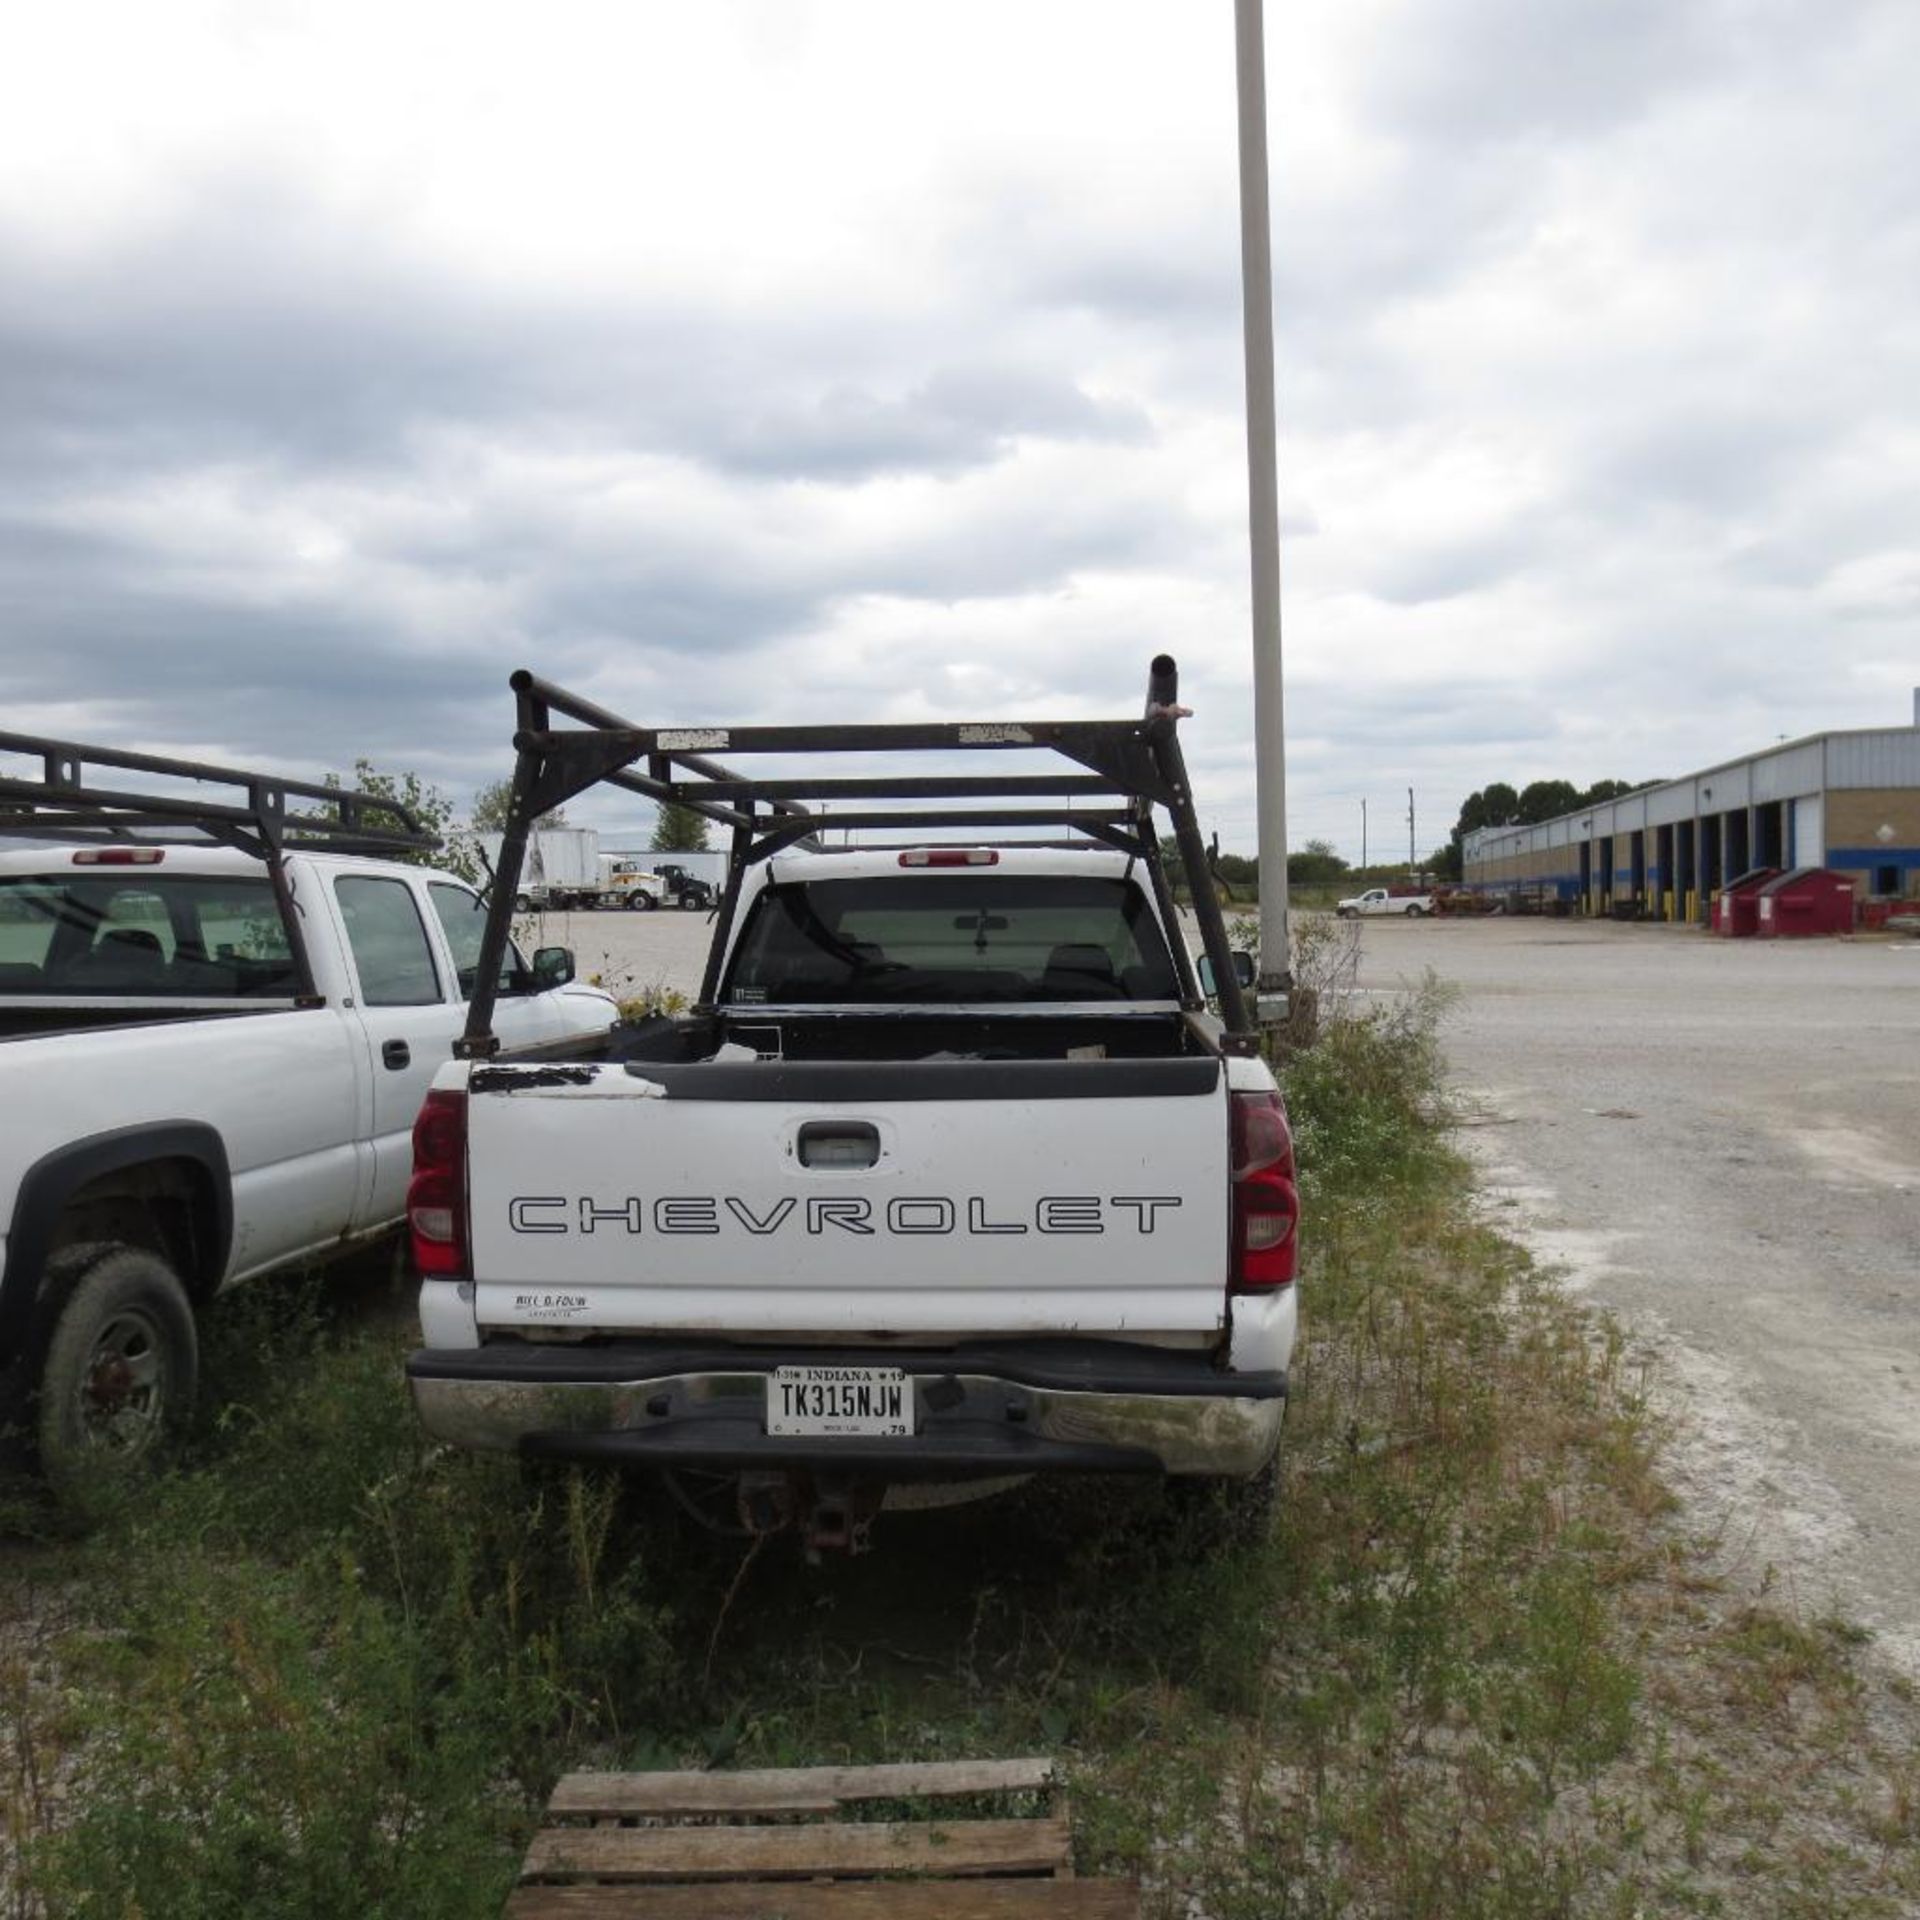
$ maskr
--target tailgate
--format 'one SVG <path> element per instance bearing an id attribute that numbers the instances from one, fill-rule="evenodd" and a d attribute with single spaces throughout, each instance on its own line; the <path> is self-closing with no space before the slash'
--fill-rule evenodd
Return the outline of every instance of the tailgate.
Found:
<path id="1" fill-rule="evenodd" d="M 1224 1326 L 1228 1256 L 1228 1131 L 1224 1074 L 1215 1058 L 1160 1060 L 475 1067 L 469 1081 L 469 1185 L 477 1315 L 483 1328 L 551 1324 L 578 1328 L 917 1334 L 1214 1332 Z"/>

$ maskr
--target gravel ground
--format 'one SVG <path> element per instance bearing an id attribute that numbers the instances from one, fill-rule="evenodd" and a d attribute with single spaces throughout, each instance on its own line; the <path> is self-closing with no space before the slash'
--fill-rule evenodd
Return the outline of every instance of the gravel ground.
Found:
<path id="1" fill-rule="evenodd" d="M 650 911 L 604 911 L 531 915 L 516 922 L 516 934 L 524 951 L 543 945 L 565 945 L 573 950 L 580 976 L 595 977 L 620 998 L 660 986 L 692 997 L 697 993 L 715 922 L 708 914 L 676 909 L 658 909 Z"/>
<path id="2" fill-rule="evenodd" d="M 1731 1565 L 1816 1614 L 1833 1608 L 1869 1627 L 1898 1666 L 1920 1678 L 1920 957 L 1920 943 L 1905 940 L 1727 941 L 1682 929 L 1526 920 L 1367 925 L 1359 979 L 1371 991 L 1389 990 L 1430 967 L 1463 991 L 1446 1036 L 1466 1122 L 1463 1137 L 1518 1236 L 1621 1319 L 1654 1352 L 1653 1389 L 1677 1418 L 1674 1475 Z"/>

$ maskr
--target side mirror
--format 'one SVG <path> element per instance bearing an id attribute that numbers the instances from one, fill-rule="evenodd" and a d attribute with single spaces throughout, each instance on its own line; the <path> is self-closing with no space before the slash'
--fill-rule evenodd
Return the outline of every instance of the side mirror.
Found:
<path id="1" fill-rule="evenodd" d="M 1254 954 L 1245 950 L 1234 950 L 1231 956 L 1235 981 L 1243 989 L 1252 988 L 1258 975 Z M 1198 962 L 1198 975 L 1203 992 L 1209 997 L 1216 997 L 1218 990 L 1210 957 L 1202 955 Z"/>
<path id="2" fill-rule="evenodd" d="M 548 947 L 537 949 L 532 958 L 530 971 L 533 991 L 540 992 L 566 985 L 575 979 L 575 962 L 571 950 L 564 947 Z"/>

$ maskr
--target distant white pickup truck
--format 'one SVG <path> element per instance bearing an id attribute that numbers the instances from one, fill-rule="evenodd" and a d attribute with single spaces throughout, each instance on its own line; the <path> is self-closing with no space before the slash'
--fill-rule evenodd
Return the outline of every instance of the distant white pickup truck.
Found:
<path id="1" fill-rule="evenodd" d="M 69 838 L 0 855 L 0 1429 L 56 1482 L 148 1451 L 186 1419 L 198 1372 L 194 1309 L 228 1282 L 325 1255 L 396 1226 L 404 1213 L 413 1120 L 438 1066 L 449 1058 L 475 984 L 485 908 L 455 875 L 377 856 L 431 843 L 404 811 L 377 800 L 191 764 L 0 733 L 0 823 L 15 840 L 56 833 Z M 500 1017 L 522 1046 L 608 1029 L 617 1013 L 608 995 L 571 981 L 571 955 L 556 947 L 526 963 L 509 946 L 498 975 Z M 199 781 L 202 799 L 128 792 L 128 772 Z M 9 761 L 24 753 L 42 760 L 49 778 L 10 778 Z M 87 762 L 114 769 L 110 782 L 82 778 Z M 237 844 L 208 845 L 209 826 Z"/>
<path id="2" fill-rule="evenodd" d="M 1397 915 L 1415 918 L 1434 912 L 1434 901 L 1430 890 L 1371 888 L 1358 896 L 1339 901 L 1336 908 L 1337 916 L 1345 918 Z"/>
<path id="3" fill-rule="evenodd" d="M 440 1068 L 421 1119 L 410 1208 L 424 1342 L 407 1369 L 426 1428 L 452 1443 L 661 1470 L 751 1532 L 796 1525 L 812 1547 L 856 1545 L 891 1486 L 928 1505 L 1036 1471 L 1148 1473 L 1214 1482 L 1258 1505 L 1279 1438 L 1295 1329 L 1297 1191 L 1286 1111 L 1240 992 L 1252 969 L 1235 963 L 1211 890 L 1195 900 L 1208 962 L 1196 969 L 1179 934 L 1150 806 L 1168 809 L 1191 874 L 1206 867 L 1177 740 L 1173 662 L 1160 659 L 1141 721 L 827 728 L 629 729 L 558 689 L 520 675 L 522 764 L 514 789 L 530 807 L 558 805 L 608 768 L 680 761 L 656 798 L 732 815 L 748 802 L 699 1004 L 689 1013 L 520 1061 L 475 999 L 462 1058 Z M 831 790 L 861 831 L 922 836 L 826 850 L 776 779 L 745 780 L 691 752 L 715 745 L 749 753 L 1054 750 L 1083 771 L 799 780 L 795 798 Z M 1054 829 L 1052 843 L 927 840 L 968 820 Z M 608 738 L 553 728 L 550 712 L 606 727 Z M 937 802 L 983 797 L 997 806 L 960 812 Z"/>

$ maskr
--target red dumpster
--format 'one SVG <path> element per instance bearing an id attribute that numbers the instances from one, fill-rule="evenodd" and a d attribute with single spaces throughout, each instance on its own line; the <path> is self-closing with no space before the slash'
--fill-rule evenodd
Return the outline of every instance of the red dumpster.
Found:
<path id="1" fill-rule="evenodd" d="M 1855 923 L 1856 899 L 1854 883 L 1847 875 L 1820 868 L 1802 868 L 1780 873 L 1757 890 L 1758 932 L 1763 937 L 1802 936 L 1851 932 Z"/>
<path id="2" fill-rule="evenodd" d="M 1759 867 L 1748 871 L 1728 882 L 1714 905 L 1712 927 L 1715 933 L 1731 937 L 1749 937 L 1759 932 L 1758 899 L 1761 889 L 1780 874 L 1779 868 Z"/>

